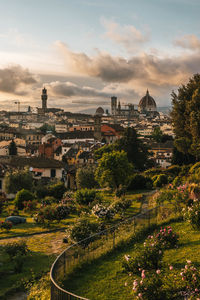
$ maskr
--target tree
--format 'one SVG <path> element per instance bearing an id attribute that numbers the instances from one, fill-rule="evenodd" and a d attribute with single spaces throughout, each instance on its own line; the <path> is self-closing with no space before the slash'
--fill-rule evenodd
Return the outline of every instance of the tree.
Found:
<path id="1" fill-rule="evenodd" d="M 136 169 L 141 170 L 145 169 L 147 167 L 148 163 L 148 158 L 150 154 L 146 145 L 138 138 L 136 130 L 133 128 L 129 127 L 127 128 L 126 128 L 123 135 L 120 139 L 116 141 L 115 145 L 115 149 L 119 151 L 123 150 L 127 153 L 128 161 L 133 164 Z"/>
<path id="2" fill-rule="evenodd" d="M 172 92 L 172 110 L 171 114 L 175 135 L 175 146 L 178 151 L 182 153 L 186 156 L 189 163 L 190 163 L 189 158 L 193 160 L 192 155 L 197 161 L 200 157 L 200 87 L 200 74 L 196 74 L 190 78 L 188 83 L 178 88 L 178 93 Z"/>
<path id="3" fill-rule="evenodd" d="M 145 169 L 148 165 L 149 161 L 148 158 L 150 154 L 147 147 L 138 137 L 135 129 L 130 127 L 129 127 L 124 130 L 124 132 L 123 136 L 114 143 L 110 145 L 105 145 L 99 149 L 95 151 L 95 156 L 97 159 L 101 158 L 104 153 L 111 153 L 113 150 L 118 151 L 124 151 L 127 153 L 128 161 L 133 164 L 136 169 L 141 170 Z"/>
<path id="4" fill-rule="evenodd" d="M 66 190 L 65 186 L 63 182 L 57 182 L 57 183 L 50 185 L 48 188 L 49 195 L 52 196 L 57 199 L 62 199 L 63 196 L 66 191 Z"/>
<path id="5" fill-rule="evenodd" d="M 152 135 L 153 140 L 154 140 L 159 143 L 163 142 L 162 141 L 163 133 L 161 129 L 159 128 L 161 127 L 155 127 L 153 131 L 151 137 Z"/>
<path id="6" fill-rule="evenodd" d="M 31 190 L 33 185 L 33 179 L 31 174 L 28 169 L 24 170 L 19 170 L 7 172 L 5 178 L 5 189 L 7 193 L 15 193 L 24 188 L 28 190 Z"/>
<path id="7" fill-rule="evenodd" d="M 88 188 L 89 189 L 94 188 L 97 184 L 96 180 L 95 182 L 94 168 L 90 167 L 85 167 L 87 168 L 79 168 L 76 173 L 76 184 L 78 189 L 84 188 Z"/>
<path id="8" fill-rule="evenodd" d="M 45 134 L 49 131 L 53 133 L 55 133 L 55 126 L 54 125 L 50 125 L 46 123 L 45 123 L 39 128 L 41 132 Z"/>
<path id="9" fill-rule="evenodd" d="M 95 173 L 95 178 L 102 188 L 103 187 L 107 187 L 107 186 L 111 188 L 118 189 L 120 185 L 124 185 L 127 183 L 128 179 L 131 174 L 133 170 L 133 168 L 132 164 L 128 162 L 127 154 L 123 151 L 113 151 L 109 153 L 104 153 L 100 160 L 98 162 L 98 166 Z"/>
<path id="10" fill-rule="evenodd" d="M 9 145 L 8 149 L 9 151 L 9 155 L 17 155 L 17 147 L 15 142 L 14 141 L 13 139 Z"/>
<path id="11" fill-rule="evenodd" d="M 34 198 L 34 195 L 29 191 L 25 189 L 21 189 L 23 190 L 18 191 L 15 198 L 14 202 L 16 207 L 18 208 L 16 209 L 22 210 L 24 207 L 24 202 L 28 201 L 30 200 L 31 202 Z"/>

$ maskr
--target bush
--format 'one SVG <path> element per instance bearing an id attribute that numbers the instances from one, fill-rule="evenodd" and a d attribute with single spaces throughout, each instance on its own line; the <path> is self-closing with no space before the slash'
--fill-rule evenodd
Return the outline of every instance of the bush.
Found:
<path id="1" fill-rule="evenodd" d="M 35 210 L 36 210 L 37 205 L 37 201 L 31 200 L 27 201 L 24 201 L 23 206 L 24 204 L 24 211 L 27 212 L 31 212 Z"/>
<path id="2" fill-rule="evenodd" d="M 161 175 L 156 175 L 152 178 L 154 187 L 161 187 L 166 184 L 168 183 L 168 179 L 167 175 L 163 174 L 159 174 Z"/>
<path id="3" fill-rule="evenodd" d="M 68 206 L 60 204 L 60 205 L 55 206 L 53 207 L 49 205 L 40 208 L 40 209 L 36 215 L 34 217 L 35 222 L 41 224 L 45 224 L 46 222 L 49 226 L 50 222 L 57 221 L 59 221 L 58 222 L 68 217 L 69 213 L 70 213 L 70 209 Z"/>
<path id="4" fill-rule="evenodd" d="M 152 188 L 153 183 L 151 178 L 149 177 L 144 176 L 140 174 L 134 174 L 134 175 L 130 177 L 130 181 L 128 186 L 128 190 L 132 190 L 143 189 Z"/>
<path id="5" fill-rule="evenodd" d="M 85 239 L 89 237 L 93 234 L 97 232 L 98 228 L 98 224 L 94 223 L 92 223 L 87 219 L 83 218 L 85 219 L 79 219 L 79 221 L 77 222 L 70 228 L 66 231 L 71 242 L 75 243 Z M 85 247 L 91 242 L 95 239 L 87 239 L 80 244 L 84 247 Z"/>
<path id="6" fill-rule="evenodd" d="M 132 203 L 132 200 L 128 199 L 127 200 L 124 196 L 123 198 L 117 200 L 113 202 L 111 206 L 115 212 L 120 213 L 124 213 L 124 211 L 130 207 Z"/>
<path id="7" fill-rule="evenodd" d="M 4 198 L 6 197 L 0 196 L 0 215 L 2 213 L 5 203 L 6 199 Z"/>
<path id="8" fill-rule="evenodd" d="M 94 174 L 95 172 L 93 168 L 91 167 L 86 167 L 84 168 L 79 168 L 76 173 L 76 180 L 77 188 L 80 189 L 86 189 L 84 188 L 90 189 L 94 188 L 98 185 L 96 181 L 95 180 Z"/>
<path id="9" fill-rule="evenodd" d="M 185 208 L 183 208 L 183 213 L 185 220 L 187 220 L 191 225 L 194 229 L 200 230 L 200 205 L 199 201 L 195 199 L 192 205 Z"/>
<path id="10" fill-rule="evenodd" d="M 152 300 L 161 300 L 168 299 L 166 293 L 167 292 L 163 289 L 162 274 L 160 274 L 160 270 L 157 270 L 153 272 L 146 272 L 143 270 L 141 274 L 142 279 L 140 281 L 136 279 L 133 283 L 133 292 L 136 299 L 140 299 L 147 300 L 151 299 Z"/>
<path id="11" fill-rule="evenodd" d="M 2 230 L 6 230 L 8 233 L 9 229 L 10 231 L 13 225 L 12 222 L 8 221 L 0 221 L 0 229 Z"/>
<path id="12" fill-rule="evenodd" d="M 122 264 L 125 271 L 129 273 L 139 274 L 142 270 L 156 270 L 160 268 L 161 266 L 161 261 L 163 256 L 163 252 L 161 249 L 160 245 L 159 245 L 155 243 L 152 243 L 148 244 L 138 251 L 135 258 L 132 258 L 126 255 L 124 259 Z"/>
<path id="13" fill-rule="evenodd" d="M 181 171 L 181 167 L 177 165 L 173 165 L 169 167 L 165 170 L 166 175 L 167 174 L 171 174 L 175 176 L 178 176 Z"/>
<path id="14" fill-rule="evenodd" d="M 49 192 L 46 186 L 44 185 L 37 185 L 35 188 L 35 193 L 37 198 L 42 199 L 49 195 Z"/>
<path id="15" fill-rule="evenodd" d="M 5 188 L 7 193 L 15 193 L 20 190 L 24 189 L 29 190 L 31 190 L 33 185 L 33 180 L 32 175 L 29 171 L 28 169 L 24 170 L 17 170 L 13 172 L 7 172 L 5 178 Z"/>
<path id="16" fill-rule="evenodd" d="M 50 205 L 58 201 L 53 197 L 51 196 L 46 196 L 45 198 L 41 200 L 41 205 L 44 206 Z"/>
<path id="17" fill-rule="evenodd" d="M 12 259 L 13 261 L 13 259 L 16 255 L 18 253 L 22 256 L 26 256 L 29 252 L 28 246 L 27 245 L 25 241 L 19 241 L 21 242 L 17 242 L 9 243 L 3 246 L 4 248 L 5 253 L 9 255 L 11 261 Z"/>
<path id="18" fill-rule="evenodd" d="M 107 207 L 100 204 L 96 204 L 92 209 L 92 213 L 97 217 L 101 219 L 108 220 L 112 219 L 114 217 L 115 213 L 114 209 L 111 207 Z"/>
<path id="19" fill-rule="evenodd" d="M 124 186 L 120 185 L 118 189 L 117 189 L 115 193 L 116 197 L 120 197 L 119 198 L 125 195 L 126 194 L 126 190 L 127 190 L 126 186 Z"/>
<path id="20" fill-rule="evenodd" d="M 14 200 L 15 206 L 20 210 L 22 210 L 24 207 L 24 202 L 27 201 L 32 201 L 34 198 L 34 196 L 30 191 L 23 189 L 19 191 L 18 191 Z"/>
<path id="21" fill-rule="evenodd" d="M 94 201 L 96 196 L 96 191 L 93 189 L 80 189 L 82 190 L 78 190 L 75 194 L 75 197 L 76 201 L 80 204 L 87 205 Z"/>
<path id="22" fill-rule="evenodd" d="M 161 228 L 159 232 L 158 232 L 153 235 L 151 235 L 148 237 L 149 241 L 148 243 L 152 244 L 152 243 L 156 244 L 160 246 L 160 248 L 167 249 L 169 249 L 177 246 L 178 240 L 178 235 L 175 233 L 173 231 L 170 225 L 166 228 Z"/>
<path id="23" fill-rule="evenodd" d="M 63 182 L 59 182 L 55 184 L 49 186 L 48 189 L 49 195 L 57 199 L 62 199 L 64 192 L 65 194 L 66 189 Z"/>
<path id="24" fill-rule="evenodd" d="M 189 173 L 194 174 L 198 172 L 199 172 L 200 166 L 200 162 L 198 162 L 193 165 L 191 167 L 189 171 Z"/>
<path id="25" fill-rule="evenodd" d="M 147 170 L 143 173 L 147 176 L 152 177 L 156 175 L 158 175 L 164 172 L 163 171 L 161 168 L 152 168 Z"/>
<path id="26" fill-rule="evenodd" d="M 199 299 L 200 295 L 200 273 L 199 268 L 194 266 L 191 261 L 187 260 L 185 267 L 180 274 L 185 287 L 184 286 L 186 296 L 188 296 L 190 297 L 186 299 Z"/>

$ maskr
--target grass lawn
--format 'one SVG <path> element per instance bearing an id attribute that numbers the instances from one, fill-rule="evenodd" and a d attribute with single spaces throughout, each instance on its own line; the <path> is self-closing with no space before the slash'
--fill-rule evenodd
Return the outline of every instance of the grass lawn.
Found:
<path id="1" fill-rule="evenodd" d="M 31 234 L 40 232 L 44 232 L 50 230 L 66 228 L 69 225 L 75 222 L 78 216 L 75 214 L 71 215 L 67 218 L 58 223 L 59 222 L 55 222 L 48 226 L 44 226 L 40 224 L 35 223 L 30 213 L 26 213 L 22 210 L 19 215 L 26 218 L 26 223 L 22 224 L 14 225 L 12 229 L 8 232 L 4 231 L 0 231 L 0 240 L 5 238 L 6 237 L 11 237 L 24 236 L 27 234 Z M 124 216 L 126 217 L 138 214 L 140 211 L 141 205 L 141 201 L 138 200 L 139 197 L 142 196 L 141 191 L 137 192 L 129 193 L 125 197 L 133 201 L 131 207 L 126 211 Z M 110 192 L 105 191 L 102 193 L 104 197 L 104 203 L 108 204 L 112 202 L 114 198 L 114 193 L 110 193 Z M 5 212 L 0 215 L 0 221 L 1 221 L 5 220 L 6 216 Z M 119 218 L 118 214 L 114 219 L 115 222 L 117 222 Z M 12 202 L 9 206 L 10 208 L 14 208 L 14 206 Z"/>
<path id="2" fill-rule="evenodd" d="M 25 239 L 30 250 L 30 254 L 24 258 L 24 265 L 21 273 L 15 273 L 13 270 L 13 263 L 10 262 L 8 255 L 4 253 L 2 245 L 9 241 L 4 240 L 0 241 L 0 299 L 6 299 L 6 293 L 10 291 L 14 291 L 16 289 L 22 289 L 23 282 L 33 279 L 34 276 L 38 277 L 45 273 L 49 272 L 51 265 L 59 253 L 66 248 L 66 245 L 62 243 L 62 240 L 65 234 L 66 233 L 60 232 L 56 232 L 58 233 L 42 234 L 43 235 L 29 237 Z M 21 238 L 13 238 L 9 242 L 17 241 Z"/>
<path id="3" fill-rule="evenodd" d="M 87 265 L 70 275 L 69 279 L 64 282 L 64 287 L 68 290 L 92 300 L 104 299 L 105 300 L 133 299 L 133 296 L 131 292 L 134 278 L 122 272 L 121 264 L 125 254 L 130 254 L 133 258 L 135 254 L 133 245 L 126 245 L 125 247 L 114 251 L 110 254 L 98 259 Z M 188 223 L 178 221 L 168 224 L 172 226 L 173 230 L 179 234 L 179 245 L 178 249 L 165 250 L 163 262 L 165 266 L 173 265 L 174 271 L 181 272 L 181 270 L 185 265 L 187 259 L 200 266 L 200 231 L 194 231 Z M 145 236 L 137 245 L 138 247 L 142 246 Z M 129 286 L 124 286 L 126 281 Z"/>

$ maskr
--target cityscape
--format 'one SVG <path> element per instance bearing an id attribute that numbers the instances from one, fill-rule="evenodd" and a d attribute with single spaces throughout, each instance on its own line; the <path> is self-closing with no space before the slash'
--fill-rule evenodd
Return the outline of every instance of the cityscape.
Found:
<path id="1" fill-rule="evenodd" d="M 127 300 L 132 299 L 145 300 L 200 299 L 200 84 L 200 44 L 199 21 L 200 3 L 196 0 L 111 1 L 83 0 L 66 1 L 61 0 L 25 1 L 3 0 L 0 22 L 0 233 L 0 300 L 56 300 L 67 299 L 104 300 Z"/>

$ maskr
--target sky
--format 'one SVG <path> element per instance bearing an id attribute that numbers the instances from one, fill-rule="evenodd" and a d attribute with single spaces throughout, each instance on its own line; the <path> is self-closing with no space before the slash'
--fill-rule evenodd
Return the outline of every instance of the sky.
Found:
<path id="1" fill-rule="evenodd" d="M 0 97 L 1 109 L 16 110 L 16 100 L 21 102 L 21 110 L 26 110 L 29 104 L 33 107 L 41 107 L 40 95 L 44 85 L 48 91 L 48 107 L 60 107 L 66 110 L 75 112 L 93 109 L 99 107 L 108 108 L 110 104 L 110 97 L 115 94 L 122 104 L 129 103 L 137 104 L 147 89 L 156 101 L 158 106 L 169 106 L 171 102 L 171 96 L 172 89 L 176 91 L 181 84 L 185 84 L 192 75 L 200 71 L 200 0 L 194 0 L 72 0 L 0 0 Z"/>

